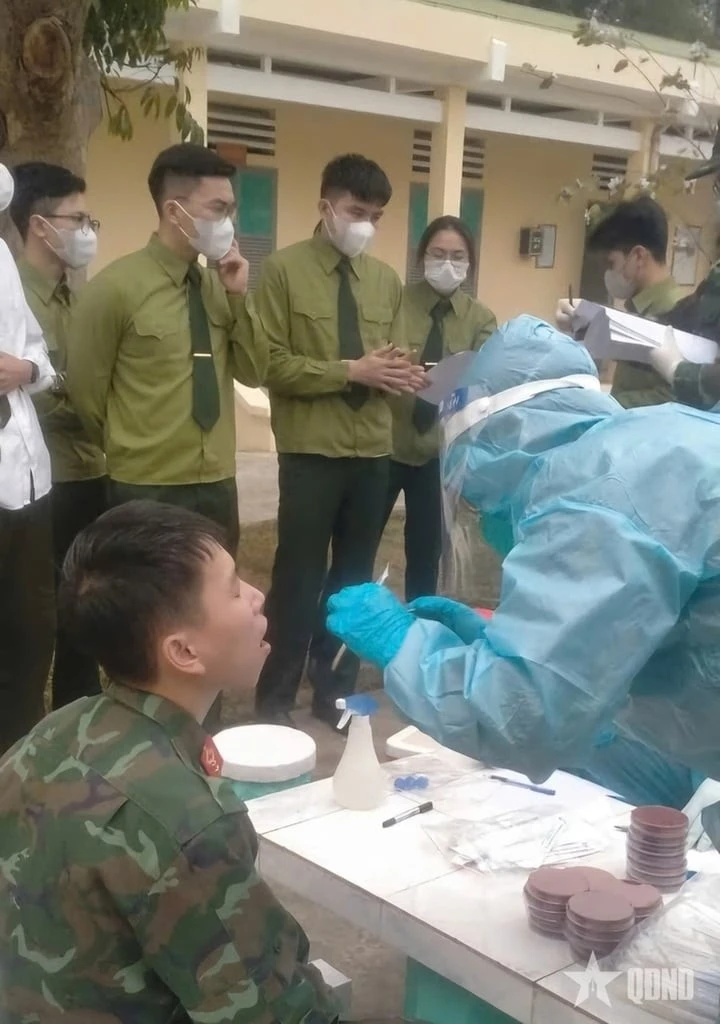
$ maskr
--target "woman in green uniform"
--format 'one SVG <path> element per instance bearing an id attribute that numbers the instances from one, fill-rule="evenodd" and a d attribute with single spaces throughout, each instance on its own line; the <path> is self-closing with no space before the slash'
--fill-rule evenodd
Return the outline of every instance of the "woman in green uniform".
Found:
<path id="1" fill-rule="evenodd" d="M 496 318 L 490 310 L 460 288 L 474 272 L 477 258 L 473 237 L 461 220 L 452 216 L 442 216 L 430 224 L 420 240 L 417 257 L 425 276 L 421 282 L 405 286 L 404 309 L 407 340 L 414 361 L 429 367 L 450 355 L 469 350 L 477 350 L 496 328 Z M 393 451 L 386 514 L 388 519 L 400 493 L 404 492 L 406 513 L 405 528 L 405 551 L 406 561 L 405 592 L 407 601 L 436 593 L 441 547 L 441 497 L 439 467 L 439 427 L 436 407 L 410 395 L 403 395 L 393 399 Z"/>

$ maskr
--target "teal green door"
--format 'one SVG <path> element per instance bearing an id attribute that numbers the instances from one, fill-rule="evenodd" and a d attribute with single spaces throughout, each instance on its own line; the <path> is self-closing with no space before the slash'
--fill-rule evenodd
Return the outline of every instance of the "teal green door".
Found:
<path id="1" fill-rule="evenodd" d="M 238 242 L 241 252 L 250 263 L 250 289 L 255 287 L 263 260 L 274 251 L 276 242 L 277 192 L 277 173 L 275 169 L 255 168 L 242 168 L 236 172 L 233 184 L 238 207 L 237 222 Z"/>

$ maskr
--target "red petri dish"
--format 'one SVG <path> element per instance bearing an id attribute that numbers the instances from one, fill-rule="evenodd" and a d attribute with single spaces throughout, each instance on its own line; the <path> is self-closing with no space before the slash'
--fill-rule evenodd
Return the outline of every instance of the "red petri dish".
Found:
<path id="1" fill-rule="evenodd" d="M 573 868 L 540 868 L 532 873 L 527 880 L 526 889 L 528 895 L 546 902 L 565 904 L 569 898 L 577 893 L 588 891 L 589 884 L 585 875 L 581 869 Z"/>
<path id="2" fill-rule="evenodd" d="M 524 892 L 524 901 L 527 907 L 538 912 L 553 916 L 564 917 L 566 910 L 566 904 L 551 903 L 537 899 L 529 894 Z"/>
<path id="3" fill-rule="evenodd" d="M 672 835 L 686 833 L 690 822 L 684 813 L 675 809 L 661 806 L 646 806 L 632 809 L 631 818 L 632 827 L 650 835 Z"/>
<path id="4" fill-rule="evenodd" d="M 585 867 L 580 869 L 587 879 L 591 891 L 603 890 L 605 886 L 609 886 L 619 881 L 611 873 L 602 869 L 591 867 Z"/>
<path id="5" fill-rule="evenodd" d="M 567 928 L 572 930 L 578 937 L 585 939 L 592 939 L 602 941 L 612 941 L 622 936 L 631 930 L 635 923 L 635 918 L 621 924 L 614 924 L 606 926 L 594 925 L 585 925 L 581 924 L 573 918 L 567 917 Z"/>
<path id="6" fill-rule="evenodd" d="M 614 893 L 604 892 L 587 892 L 574 895 L 569 901 L 567 909 L 568 919 L 582 926 L 591 927 L 598 925 L 604 927 L 611 924 L 632 926 L 635 916 L 634 909 L 631 903 L 625 898 Z"/>
<path id="7" fill-rule="evenodd" d="M 623 894 L 633 906 L 637 918 L 651 914 L 663 904 L 661 892 L 654 886 L 644 883 L 632 881 L 623 881 L 619 883 L 623 888 Z"/>

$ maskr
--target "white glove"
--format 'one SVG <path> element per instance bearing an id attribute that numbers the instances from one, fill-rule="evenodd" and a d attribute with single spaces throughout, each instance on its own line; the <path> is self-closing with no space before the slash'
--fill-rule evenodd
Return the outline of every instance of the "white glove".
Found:
<path id="1" fill-rule="evenodd" d="M 555 316 L 557 326 L 560 331 L 571 331 L 574 314 L 579 305 L 579 302 L 568 298 L 564 298 L 558 300 Z"/>
<path id="2" fill-rule="evenodd" d="M 720 782 L 707 778 L 698 788 L 692 798 L 683 810 L 689 820 L 688 849 L 696 849 L 701 852 L 713 849 L 713 843 L 704 831 L 702 820 L 702 812 L 707 808 L 720 801 Z"/>
<path id="3" fill-rule="evenodd" d="M 672 385 L 676 371 L 680 363 L 684 361 L 684 357 L 678 346 L 673 328 L 669 326 L 665 332 L 663 343 L 659 348 L 654 348 L 650 354 L 650 361 L 652 366 L 659 375 Z"/>

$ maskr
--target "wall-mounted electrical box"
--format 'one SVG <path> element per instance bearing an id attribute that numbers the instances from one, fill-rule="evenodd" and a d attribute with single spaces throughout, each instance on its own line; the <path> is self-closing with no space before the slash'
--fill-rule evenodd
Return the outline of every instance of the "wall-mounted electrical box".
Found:
<path id="1" fill-rule="evenodd" d="M 520 236 L 520 245 L 519 254 L 524 257 L 536 257 L 541 255 L 543 249 L 544 235 L 541 228 L 522 228 Z"/>

